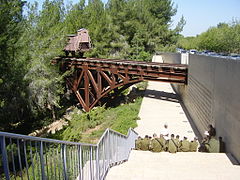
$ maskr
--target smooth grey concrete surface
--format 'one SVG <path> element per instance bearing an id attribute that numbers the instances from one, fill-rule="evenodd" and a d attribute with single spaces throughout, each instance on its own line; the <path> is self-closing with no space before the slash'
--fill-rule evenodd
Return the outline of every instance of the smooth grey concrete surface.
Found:
<path id="1" fill-rule="evenodd" d="M 158 180 L 162 179 L 167 180 L 235 180 L 240 178 L 240 166 L 232 164 L 230 160 L 231 155 L 222 153 L 204 153 L 192 152 L 171 154 L 166 152 L 154 153 L 147 151 L 132 151 L 129 160 L 125 163 L 111 168 L 107 175 L 106 180 Z M 167 122 L 169 126 L 169 132 L 177 134 L 181 136 L 187 136 L 191 139 L 194 135 L 192 127 L 189 122 L 180 105 L 176 95 L 169 84 L 156 82 L 149 82 L 141 107 L 139 114 L 140 119 L 138 122 L 138 126 L 135 130 L 142 136 L 147 134 L 150 135 L 155 132 L 159 135 L 158 133 L 165 122 Z M 205 130 L 207 123 L 213 123 L 214 116 L 212 116 L 214 103 L 212 103 L 212 99 L 213 93 L 210 88 L 214 88 L 209 81 L 205 83 L 210 86 L 209 88 L 205 87 L 199 78 L 196 78 L 194 73 L 190 73 L 193 75 L 188 86 L 183 86 L 173 85 L 183 100 L 191 116 L 195 118 L 193 122 L 196 122 L 197 126 Z M 206 67 L 203 71 L 206 71 L 203 77 L 208 77 L 211 73 L 213 66 L 212 64 L 210 67 Z M 201 73 L 200 69 L 195 72 Z M 196 113 L 195 116 L 190 113 Z M 167 57 L 171 57 L 169 53 Z"/>
<path id="2" fill-rule="evenodd" d="M 159 56 L 161 56 L 164 63 L 170 63 L 181 64 L 181 54 L 179 53 L 161 53 L 158 55 L 157 56 L 161 55 Z"/>
<path id="3" fill-rule="evenodd" d="M 120 165 L 111 168 L 107 175 L 106 180 L 235 180 L 239 179 L 240 175 L 240 166 L 236 166 L 232 165 L 225 153 L 204 153 L 192 152 L 171 154 L 166 152 L 154 153 L 147 151 L 137 151 L 135 150 L 131 152 L 130 157 L 128 161 Z"/>
<path id="4" fill-rule="evenodd" d="M 170 84 L 166 83 L 156 82 L 148 82 L 148 86 L 146 92 L 145 90 L 145 95 L 142 102 L 139 114 L 140 120 L 137 121 L 138 126 L 135 129 L 138 134 L 142 137 L 146 135 L 152 136 L 155 132 L 159 137 L 160 133 L 163 127 L 166 122 L 168 124 L 169 134 L 180 135 L 180 140 L 185 136 L 191 140 L 196 136 L 181 106 L 177 97 Z"/>
<path id="5" fill-rule="evenodd" d="M 216 127 L 217 136 L 222 136 L 226 144 L 226 150 L 231 153 L 240 163 L 240 142 L 238 138 L 240 137 L 240 61 L 215 57 L 195 55 L 189 55 L 189 62 L 188 85 L 173 85 L 175 89 L 180 96 L 189 114 L 202 135 L 207 128 L 208 123 Z M 163 55 L 163 62 L 175 63 L 180 60 L 175 57 L 179 55 L 173 55 L 169 54 Z M 172 59 L 176 58 L 176 60 Z"/>

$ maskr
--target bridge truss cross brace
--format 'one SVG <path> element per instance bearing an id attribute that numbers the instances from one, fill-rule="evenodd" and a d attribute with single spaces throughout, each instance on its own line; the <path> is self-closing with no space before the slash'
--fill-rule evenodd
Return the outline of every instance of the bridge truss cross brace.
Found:
<path id="1" fill-rule="evenodd" d="M 65 72 L 66 71 L 74 68 L 73 72 L 70 76 L 66 77 L 66 81 L 69 88 L 73 91 L 82 107 L 87 112 L 91 110 L 97 104 L 101 105 L 102 101 L 106 96 L 110 97 L 114 97 L 127 88 L 134 84 L 145 80 L 156 81 L 168 82 L 173 83 L 180 83 L 185 84 L 187 80 L 187 69 L 185 66 L 177 65 L 166 64 L 156 63 L 149 63 L 136 61 L 118 60 L 95 59 L 69 58 L 59 58 L 52 61 L 55 65 L 57 62 L 61 62 L 61 70 Z"/>
<path id="2" fill-rule="evenodd" d="M 106 96 L 111 92 L 111 96 L 114 97 L 132 85 L 139 82 L 143 81 L 143 79 L 141 78 L 134 78 L 130 75 L 126 74 L 122 74 L 110 72 L 105 72 L 100 69 L 102 68 L 98 68 L 96 71 L 88 69 L 88 66 L 83 66 L 83 68 L 75 71 L 73 75 L 73 76 L 65 78 L 69 87 L 75 94 L 79 102 L 82 106 L 86 112 L 90 111 L 98 102 L 100 106 L 101 104 L 101 99 Z"/>

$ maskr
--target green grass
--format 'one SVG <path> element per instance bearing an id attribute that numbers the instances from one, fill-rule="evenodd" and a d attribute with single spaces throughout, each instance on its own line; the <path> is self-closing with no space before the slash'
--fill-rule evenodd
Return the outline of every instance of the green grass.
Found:
<path id="1" fill-rule="evenodd" d="M 126 135 L 130 127 L 134 129 L 137 125 L 137 120 L 139 119 L 138 115 L 140 108 L 144 91 L 146 87 L 146 83 L 143 83 L 136 86 L 138 88 L 134 94 L 130 95 L 126 99 L 125 103 L 120 104 L 119 106 L 106 108 L 107 107 L 97 107 L 89 112 L 82 112 L 76 108 L 74 109 L 72 117 L 67 126 L 62 129 L 55 134 L 47 136 L 50 138 L 76 142 L 97 143 L 99 139 L 107 128 L 110 128 Z M 49 163 L 50 163 L 57 159 L 56 156 L 53 156 L 51 151 L 45 153 L 46 156 L 47 154 Z M 39 167 L 31 167 L 29 168 L 29 172 L 37 172 Z M 24 180 L 27 176 L 26 170 L 24 167 L 23 174 Z M 36 162 L 37 160 L 35 156 L 33 158 L 34 164 L 38 164 Z M 61 171 L 62 166 L 57 172 Z M 58 144 L 56 148 L 60 148 Z M 16 179 L 20 179 L 19 175 Z M 32 179 L 32 177 L 29 178 Z"/>
<path id="2" fill-rule="evenodd" d="M 146 87 L 146 82 L 138 84 L 136 93 L 134 95 L 135 97 L 129 101 L 124 103 L 116 107 L 111 107 L 107 108 L 103 107 L 97 107 L 89 112 L 83 112 L 79 114 L 79 110 L 75 109 L 72 118 L 69 122 L 69 125 L 60 131 L 53 135 L 48 136 L 51 138 L 59 139 L 69 141 L 91 143 L 96 143 L 106 129 L 109 128 L 124 134 L 127 134 L 129 128 L 135 128 L 137 125 L 137 120 L 139 119 L 138 115 L 140 108 L 144 91 Z"/>
<path id="3" fill-rule="evenodd" d="M 142 97 L 138 97 L 134 103 L 129 103 L 121 105 L 117 107 L 111 108 L 98 107 L 94 109 L 87 113 L 77 114 L 79 113 L 74 113 L 72 120 L 68 123 L 70 124 L 62 130 L 58 132 L 54 135 L 48 137 L 58 139 L 69 141 L 79 142 L 92 143 L 96 143 L 103 133 L 105 129 L 110 128 L 124 134 L 127 134 L 127 132 L 130 127 L 134 128 L 137 126 L 138 114 L 142 100 Z"/>

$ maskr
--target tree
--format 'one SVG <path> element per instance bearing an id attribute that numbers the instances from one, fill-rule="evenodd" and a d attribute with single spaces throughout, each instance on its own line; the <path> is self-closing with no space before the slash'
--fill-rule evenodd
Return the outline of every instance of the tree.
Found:
<path id="1" fill-rule="evenodd" d="M 22 48 L 18 43 L 18 39 L 19 39 L 22 33 L 23 21 L 23 17 L 22 13 L 23 11 L 24 1 L 18 0 L 13 0 L 9 1 L 1 0 L 0 15 L 0 76 L 1 80 L 0 93 L 1 106 L 0 111 L 0 124 L 1 130 L 10 130 L 21 124 L 25 120 L 24 116 L 29 113 L 26 111 L 27 105 L 25 98 L 26 92 L 24 88 L 25 84 L 22 80 L 26 69 L 24 65 L 24 60 L 17 55 L 21 52 Z"/>
<path id="2" fill-rule="evenodd" d="M 240 24 L 238 21 L 234 21 L 231 23 L 219 23 L 216 27 L 212 27 L 207 30 L 207 31 L 202 33 L 196 37 L 188 37 L 179 39 L 178 44 L 178 46 L 187 49 L 188 49 L 209 50 L 221 53 L 239 53 L 240 51 L 240 40 L 239 36 L 240 30 Z"/>
<path id="3" fill-rule="evenodd" d="M 149 60 L 151 59 L 150 55 L 160 50 L 164 47 L 171 46 L 176 40 L 173 38 L 178 35 L 176 31 L 171 31 L 169 27 L 170 27 L 171 17 L 177 12 L 173 5 L 172 1 L 168 0 L 135 0 L 123 1 L 125 0 L 118 1 L 114 0 L 110 0 L 107 5 L 107 11 L 109 15 L 111 21 L 112 27 L 114 27 L 115 32 L 121 36 L 121 40 L 120 44 L 127 44 L 129 48 L 127 49 L 128 59 Z"/>
<path id="4" fill-rule="evenodd" d="M 61 84 L 63 80 L 63 77 L 59 75 L 57 70 L 50 63 L 51 59 L 60 54 L 64 45 L 65 39 L 64 41 L 65 33 L 63 23 L 64 18 L 64 14 L 63 1 L 61 0 L 50 1 L 46 0 L 43 5 L 43 8 L 36 20 L 38 20 L 34 23 L 31 22 L 29 27 L 32 35 L 31 40 L 32 47 L 30 55 L 31 56 L 30 65 L 29 69 L 24 78 L 28 81 L 28 85 L 30 104 L 32 109 L 36 114 L 38 111 L 43 112 L 50 110 L 52 114 L 52 118 L 56 119 L 55 111 L 55 107 L 60 107 L 60 97 L 59 95 L 63 93 L 63 88 Z M 35 26 L 31 26 L 33 24 Z"/>
<path id="5" fill-rule="evenodd" d="M 63 78 L 65 74 L 60 75 L 56 67 L 49 64 L 52 58 L 63 54 L 62 50 L 66 44 L 66 35 L 70 33 L 74 33 L 81 28 L 85 28 L 89 30 L 91 39 L 93 44 L 93 50 L 84 55 L 88 57 L 119 58 L 149 61 L 153 53 L 160 50 L 173 48 L 181 30 L 181 24 L 173 30 L 170 29 L 171 17 L 177 12 L 171 0 L 109 0 L 106 6 L 101 0 L 89 0 L 86 5 L 85 0 L 81 0 L 75 5 L 70 4 L 64 5 L 64 0 L 45 0 L 41 9 L 39 11 L 37 2 L 31 4 L 21 0 L 0 0 L 0 94 L 0 127 L 4 130 L 26 133 L 49 123 L 56 118 L 59 109 L 66 106 L 62 104 L 64 91 Z M 23 6 L 27 9 L 23 17 Z"/>

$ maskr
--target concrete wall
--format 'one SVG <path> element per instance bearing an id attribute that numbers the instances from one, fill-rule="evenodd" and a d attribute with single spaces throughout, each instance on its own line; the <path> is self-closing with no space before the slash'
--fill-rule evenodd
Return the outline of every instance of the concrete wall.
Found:
<path id="1" fill-rule="evenodd" d="M 159 56 L 161 56 L 164 63 L 173 63 L 180 64 L 181 62 L 181 54 L 179 53 L 160 53 Z"/>
<path id="2" fill-rule="evenodd" d="M 207 127 L 208 124 L 213 124 L 216 128 L 217 136 L 222 136 L 224 141 L 226 142 L 226 146 L 227 152 L 230 152 L 240 163 L 240 142 L 238 138 L 240 137 L 240 61 L 213 57 L 194 55 L 190 55 L 189 62 L 188 85 L 173 85 L 180 96 L 188 112 L 202 136 Z M 175 64 L 178 60 L 178 54 L 171 56 L 168 54 L 162 57 L 164 62 L 170 62 L 173 58 L 177 57 L 177 59 L 172 61 Z"/>

